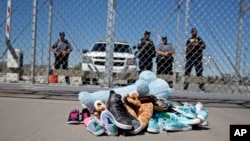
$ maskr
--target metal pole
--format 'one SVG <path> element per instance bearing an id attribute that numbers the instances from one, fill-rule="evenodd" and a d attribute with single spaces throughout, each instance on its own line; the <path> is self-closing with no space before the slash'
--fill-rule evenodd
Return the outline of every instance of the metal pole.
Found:
<path id="1" fill-rule="evenodd" d="M 12 2 L 13 1 L 9 0 L 7 2 L 7 12 L 6 27 L 6 43 L 8 50 L 15 61 L 17 61 L 18 57 L 15 50 L 12 46 L 10 40 L 11 23 L 11 21 L 12 7 L 11 9 Z"/>
<path id="2" fill-rule="evenodd" d="M 183 47 L 184 45 L 183 52 L 184 50 L 183 55 L 184 57 L 185 55 L 186 45 L 186 41 L 188 37 L 188 27 L 189 13 L 189 8 L 190 0 L 186 0 L 186 4 L 185 19 L 185 24 L 184 31 L 185 35 L 184 36 L 184 42 Z M 183 59 L 182 67 L 182 71 L 181 76 L 182 76 L 181 83 L 183 84 L 185 80 L 185 73 L 184 75 L 185 71 L 185 64 L 184 60 L 186 59 Z"/>
<path id="3" fill-rule="evenodd" d="M 243 22 L 243 17 L 245 12 L 250 9 L 250 5 L 244 7 L 244 4 L 245 0 L 240 0 L 239 5 L 240 8 L 239 9 L 238 26 L 238 33 L 237 40 L 236 55 L 235 72 L 235 89 L 237 94 L 239 92 L 240 78 L 240 68 L 241 58 L 242 42 L 243 25 L 244 20 Z"/>
<path id="4" fill-rule="evenodd" d="M 52 22 L 53 6 L 53 0 L 50 0 L 49 7 L 49 12 L 48 27 L 48 43 L 47 58 L 47 68 L 46 73 L 47 83 L 49 83 L 49 78 L 51 66 L 50 60 L 51 50 L 51 40 L 52 26 Z"/>
<path id="5" fill-rule="evenodd" d="M 178 45 L 179 35 L 179 31 L 180 17 L 180 8 L 181 0 L 178 0 L 177 7 L 177 13 L 176 28 L 176 34 L 175 39 L 176 49 L 175 53 L 176 51 L 175 55 L 176 53 L 177 53 L 177 55 L 174 56 L 176 57 L 174 58 L 179 58 L 178 55 L 178 50 L 177 51 L 179 44 Z M 174 63 L 174 65 L 175 71 L 173 76 L 174 78 L 173 84 L 173 88 L 174 88 L 176 84 L 176 80 L 177 66 L 179 64 Z"/>
<path id="6" fill-rule="evenodd" d="M 112 86 L 112 82 L 113 66 L 113 57 L 114 45 L 114 41 L 115 23 L 115 17 L 116 13 L 115 12 L 116 4 L 116 0 L 108 0 L 108 8 L 107 25 L 107 36 L 106 41 L 107 39 L 106 54 L 105 71 L 104 86 L 110 87 Z"/>
<path id="7" fill-rule="evenodd" d="M 37 27 L 37 0 L 34 0 L 33 3 L 33 14 L 32 29 L 32 53 L 31 68 L 31 78 L 32 84 L 35 84 L 35 71 L 36 55 L 36 43 Z"/>

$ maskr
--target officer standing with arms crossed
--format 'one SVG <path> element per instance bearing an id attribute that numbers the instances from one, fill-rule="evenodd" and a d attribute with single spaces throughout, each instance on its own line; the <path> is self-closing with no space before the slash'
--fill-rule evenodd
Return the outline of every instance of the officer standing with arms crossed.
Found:
<path id="1" fill-rule="evenodd" d="M 202 72 L 203 74 L 203 66 L 202 62 L 203 54 L 203 50 L 207 47 L 202 39 L 202 38 L 197 35 L 198 32 L 196 28 L 192 28 L 191 31 L 192 37 L 189 38 L 186 43 L 186 59 L 185 72 L 185 76 L 190 76 L 190 74 L 193 66 L 194 68 L 195 66 L 196 76 L 199 77 L 203 77 Z M 200 90 L 205 91 L 204 82 L 200 82 L 199 85 Z M 189 84 L 190 83 L 185 81 L 184 84 L 184 88 L 182 89 L 187 90 L 189 85 Z"/>

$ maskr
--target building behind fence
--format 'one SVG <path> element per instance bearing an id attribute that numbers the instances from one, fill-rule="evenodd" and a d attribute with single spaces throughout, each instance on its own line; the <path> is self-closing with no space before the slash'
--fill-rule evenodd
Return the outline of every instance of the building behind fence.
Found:
<path id="1" fill-rule="evenodd" d="M 161 40 L 161 36 L 167 36 L 169 42 L 175 48 L 173 70 L 174 74 L 170 76 L 158 75 L 164 79 L 173 81 L 173 88 L 177 90 L 183 90 L 183 81 L 190 80 L 190 87 L 187 91 L 198 91 L 198 85 L 201 81 L 205 83 L 206 92 L 225 93 L 250 93 L 250 39 L 250 0 L 222 0 L 218 1 L 192 0 L 160 0 L 156 1 L 148 0 L 127 1 L 123 0 L 74 0 L 70 1 L 62 0 L 25 0 L 25 1 L 13 0 L 3 1 L 0 7 L 0 37 L 0 81 L 9 83 L 13 81 L 48 84 L 51 73 L 58 75 L 58 85 L 64 85 L 65 81 L 63 75 L 70 75 L 71 85 L 96 84 L 112 87 L 123 80 L 128 84 L 137 79 L 139 70 L 138 63 L 138 58 L 134 58 L 136 63 L 136 70 L 132 72 L 126 72 L 127 63 L 124 64 L 124 69 L 119 73 L 114 72 L 116 59 L 125 59 L 128 57 L 122 52 L 119 57 L 115 57 L 114 47 L 115 47 L 114 41 L 123 41 L 129 44 L 133 54 L 138 51 L 138 42 L 142 38 L 145 31 L 150 31 L 152 40 L 156 49 Z M 184 77 L 186 58 L 185 52 L 187 39 L 191 36 L 190 30 L 194 27 L 198 30 L 198 34 L 205 42 L 206 48 L 203 52 L 202 60 L 204 69 L 202 79 L 196 77 L 195 69 L 193 67 L 190 78 Z M 59 37 L 59 32 L 63 31 L 66 35 L 66 39 L 71 43 L 73 50 L 69 58 L 69 70 L 65 71 L 55 70 L 52 72 L 54 61 L 54 56 L 50 49 L 52 44 L 56 42 Z M 90 50 L 94 44 L 101 40 L 106 40 L 106 47 L 104 61 L 104 71 L 100 72 L 99 68 L 95 67 L 87 72 L 82 70 L 82 64 L 85 58 L 83 51 Z M 157 67 L 156 62 L 156 58 L 153 58 L 153 70 L 156 74 Z M 102 63 L 91 60 L 88 64 L 100 65 Z M 100 59 L 102 57 L 98 56 L 91 59 Z"/>

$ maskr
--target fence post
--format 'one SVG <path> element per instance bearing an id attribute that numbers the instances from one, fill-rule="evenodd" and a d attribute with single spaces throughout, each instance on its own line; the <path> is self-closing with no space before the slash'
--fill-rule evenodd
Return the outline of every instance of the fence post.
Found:
<path id="1" fill-rule="evenodd" d="M 31 78 L 32 84 L 35 84 L 35 71 L 36 55 L 36 45 L 37 29 L 37 0 L 34 0 L 33 3 L 33 13 L 32 28 L 32 53 L 31 68 Z"/>
<path id="2" fill-rule="evenodd" d="M 49 78 L 51 66 L 50 63 L 50 58 L 51 44 L 51 40 L 52 24 L 52 20 L 53 4 L 53 0 L 50 0 L 49 7 L 49 12 L 48 27 L 48 49 L 47 54 L 48 52 L 47 57 L 47 63 L 46 78 L 48 84 L 49 82 Z"/>
<path id="3" fill-rule="evenodd" d="M 180 0 L 178 0 L 177 6 L 178 10 L 177 8 L 177 13 L 176 17 L 177 15 L 176 26 L 176 32 L 175 41 L 176 49 L 175 58 L 177 58 L 179 53 L 177 50 L 178 50 L 179 46 L 178 42 L 179 38 L 179 34 L 180 18 L 180 4 L 183 2 Z M 176 87 L 176 76 L 178 69 L 177 70 L 177 65 L 180 65 L 176 63 L 176 61 L 173 63 L 174 67 L 172 68 L 176 69 L 174 71 L 173 78 L 174 76 L 173 84 L 173 88 Z"/>
<path id="4" fill-rule="evenodd" d="M 107 25 L 107 36 L 106 41 L 107 39 L 106 52 L 106 56 L 105 69 L 104 86 L 111 87 L 112 83 L 113 64 L 113 57 L 114 45 L 114 41 L 115 23 L 115 16 L 116 0 L 108 0 L 108 8 Z"/>
<path id="5" fill-rule="evenodd" d="M 239 5 L 239 9 L 238 26 L 237 43 L 236 51 L 236 55 L 235 72 L 235 89 L 237 94 L 239 92 L 240 71 L 241 55 L 242 45 L 242 41 L 243 25 L 243 17 L 245 12 L 250 9 L 250 5 L 244 7 L 244 1 L 246 0 L 240 0 Z"/>
<path id="6" fill-rule="evenodd" d="M 184 31 L 185 29 L 184 33 L 185 33 L 184 37 L 184 41 L 183 46 L 184 46 L 183 51 L 183 56 L 185 56 L 185 52 L 186 46 L 185 48 L 186 44 L 186 41 L 188 37 L 187 38 L 188 34 L 188 27 L 189 13 L 189 8 L 190 0 L 187 0 L 186 3 L 185 18 L 185 24 Z M 182 86 L 185 80 L 185 59 L 183 59 L 182 67 L 182 71 L 181 76 L 182 77 L 181 80 Z"/>

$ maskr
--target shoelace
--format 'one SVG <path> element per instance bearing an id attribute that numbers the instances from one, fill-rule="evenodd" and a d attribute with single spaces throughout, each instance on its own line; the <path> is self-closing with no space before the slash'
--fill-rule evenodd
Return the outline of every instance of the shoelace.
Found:
<path id="1" fill-rule="evenodd" d="M 128 118 L 131 118 L 127 112 L 126 113 L 127 110 L 123 103 L 122 102 L 119 98 L 116 99 L 116 103 L 115 107 L 117 110 L 118 114 L 124 116 Z"/>
<path id="2" fill-rule="evenodd" d="M 194 107 L 182 107 L 182 110 L 188 113 L 190 113 L 190 112 L 195 114 L 196 112 Z"/>

